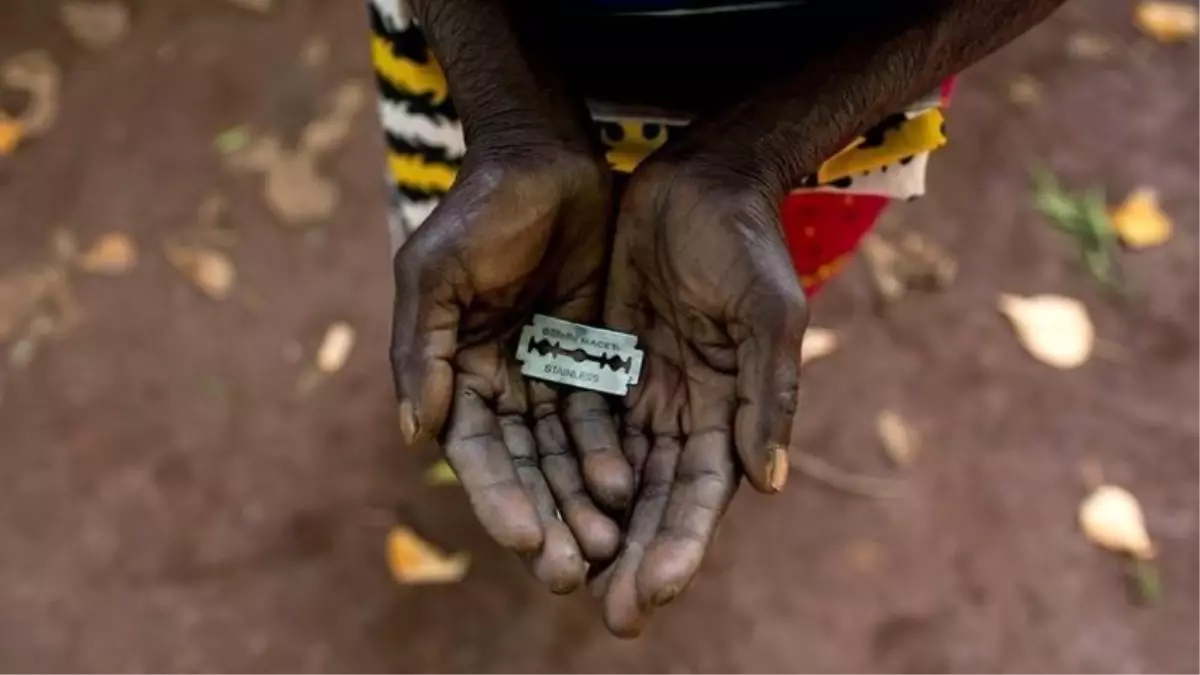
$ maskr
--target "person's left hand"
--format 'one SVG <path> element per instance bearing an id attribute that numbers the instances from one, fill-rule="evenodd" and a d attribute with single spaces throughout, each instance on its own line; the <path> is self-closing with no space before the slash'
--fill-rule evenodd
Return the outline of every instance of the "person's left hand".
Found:
<path id="1" fill-rule="evenodd" d="M 806 301 L 783 239 L 777 202 L 767 191 L 735 175 L 723 176 L 682 163 L 650 161 L 634 174 L 620 207 L 604 315 L 609 328 L 635 334 L 645 354 L 641 380 L 625 399 L 623 447 L 635 471 L 636 494 L 621 553 L 593 584 L 604 596 L 605 623 L 617 635 L 636 636 L 653 609 L 673 600 L 693 578 L 743 473 L 760 492 L 781 490 L 788 472 L 787 448 L 795 405 L 801 339 L 807 323 Z"/>

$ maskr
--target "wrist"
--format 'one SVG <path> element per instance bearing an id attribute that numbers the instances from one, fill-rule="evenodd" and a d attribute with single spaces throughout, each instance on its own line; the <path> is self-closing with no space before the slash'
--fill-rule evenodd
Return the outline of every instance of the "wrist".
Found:
<path id="1" fill-rule="evenodd" d="M 504 176 L 517 178 L 534 190 L 544 188 L 556 190 L 560 194 L 595 194 L 603 196 L 611 194 L 611 170 L 601 154 L 539 134 L 508 134 L 506 142 L 491 144 L 470 144 L 462 172 L 474 175 L 489 175 L 497 179 Z"/>
<path id="2" fill-rule="evenodd" d="M 551 107 L 527 104 L 509 99 L 504 106 L 489 110 L 478 111 L 469 117 L 464 115 L 464 131 L 468 147 L 477 148 L 484 153 L 510 155 L 551 153 L 595 157 L 600 153 L 593 142 L 584 121 L 576 118 L 569 103 L 555 104 Z"/>
<path id="3" fill-rule="evenodd" d="M 703 126 L 688 131 L 679 141 L 663 148 L 652 157 L 652 164 L 671 168 L 674 173 L 706 185 L 711 189 L 749 198 L 760 197 L 778 201 L 782 200 L 795 184 L 797 171 L 793 155 L 785 146 L 772 140 L 770 129 L 750 129 L 743 127 L 729 134 L 709 133 Z"/>
<path id="4" fill-rule="evenodd" d="M 774 160 L 766 153 L 743 150 L 727 151 L 723 147 L 697 143 L 681 143 L 674 146 L 669 146 L 654 154 L 635 174 L 635 178 L 644 177 L 644 182 L 684 189 L 709 199 L 717 199 L 733 204 L 760 202 L 779 203 L 790 189 L 790 181 L 784 179 Z"/>
<path id="5" fill-rule="evenodd" d="M 733 170 L 726 164 L 710 162 L 704 159 L 672 155 L 647 161 L 636 170 L 622 200 L 621 210 L 646 215 L 628 222 L 670 228 L 683 225 L 692 233 L 687 236 L 706 237 L 705 229 L 733 227 L 747 233 L 758 231 L 760 227 L 777 227 L 781 197 L 758 176 Z"/>

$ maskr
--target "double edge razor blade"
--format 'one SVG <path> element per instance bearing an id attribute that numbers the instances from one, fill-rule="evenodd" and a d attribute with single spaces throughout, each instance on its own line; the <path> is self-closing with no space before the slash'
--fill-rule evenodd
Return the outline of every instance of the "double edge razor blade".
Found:
<path id="1" fill-rule="evenodd" d="M 588 326 L 538 314 L 534 315 L 532 323 L 523 328 L 516 358 L 523 363 L 521 372 L 525 376 L 594 391 L 623 396 L 627 393 L 630 386 L 637 384 L 642 364 L 643 352 L 636 348 L 637 339 L 634 335 Z"/>

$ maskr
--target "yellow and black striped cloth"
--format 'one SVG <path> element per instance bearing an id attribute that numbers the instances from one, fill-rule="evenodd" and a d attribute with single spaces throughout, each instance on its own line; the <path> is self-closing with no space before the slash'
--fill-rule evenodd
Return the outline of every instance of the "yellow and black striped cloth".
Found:
<path id="1" fill-rule="evenodd" d="M 455 113 L 445 76 L 402 0 L 370 0 L 371 52 L 379 93 L 380 115 L 386 135 L 388 180 L 393 189 L 393 244 L 397 248 L 405 236 L 421 224 L 452 185 L 466 150 L 460 121 Z M 823 164 L 818 173 L 797 186 L 797 190 L 842 191 L 904 199 L 923 194 L 927 155 L 946 143 L 939 92 L 933 92 L 902 112 L 891 116 Z M 607 159 L 615 170 L 628 173 L 689 121 L 677 117 L 634 114 L 606 104 L 591 104 L 597 134 L 607 149 Z"/>

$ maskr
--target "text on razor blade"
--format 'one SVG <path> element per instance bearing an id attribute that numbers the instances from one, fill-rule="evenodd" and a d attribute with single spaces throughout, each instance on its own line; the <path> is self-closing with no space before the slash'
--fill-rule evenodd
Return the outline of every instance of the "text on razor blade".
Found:
<path id="1" fill-rule="evenodd" d="M 586 389 L 617 395 L 625 395 L 630 386 L 638 382 L 643 354 L 636 346 L 636 336 L 574 323 L 536 314 L 532 323 L 523 329 L 516 356 L 522 363 L 522 373 L 527 376 Z"/>

